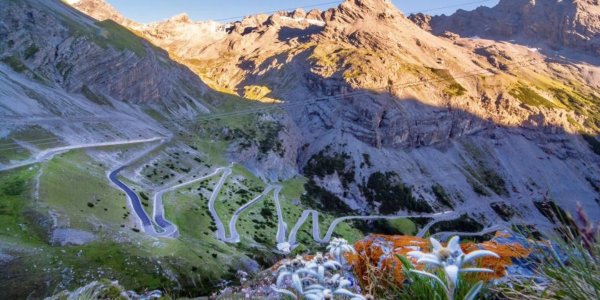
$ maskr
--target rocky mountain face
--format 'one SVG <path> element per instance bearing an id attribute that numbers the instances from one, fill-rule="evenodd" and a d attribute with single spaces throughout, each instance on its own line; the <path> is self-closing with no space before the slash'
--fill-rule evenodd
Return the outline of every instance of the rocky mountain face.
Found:
<path id="1" fill-rule="evenodd" d="M 456 33 L 466 37 L 477 36 L 499 39 L 520 39 L 531 42 L 539 41 L 547 43 L 556 49 L 563 48 L 570 48 L 582 50 L 596 55 L 600 54 L 600 3 L 596 0 L 568 0 L 564 1 L 548 0 L 501 0 L 498 5 L 492 8 L 482 6 L 473 11 L 460 10 L 451 16 L 438 16 L 430 17 L 422 15 L 411 16 L 411 19 L 424 28 L 429 29 L 434 33 L 438 35 L 448 31 Z"/>
<path id="2" fill-rule="evenodd" d="M 284 161 L 295 166 L 310 179 L 307 188 L 308 198 L 326 207 L 345 208 L 366 212 L 394 213 L 403 210 L 443 210 L 449 206 L 465 212 L 485 223 L 498 222 L 497 203 L 507 203 L 514 218 L 524 218 L 536 223 L 547 222 L 533 202 L 554 199 L 570 211 L 578 200 L 597 217 L 600 213 L 597 202 L 600 177 L 599 160 L 578 132 L 595 135 L 599 128 L 600 96 L 596 91 L 600 86 L 600 67 L 588 63 L 547 57 L 533 49 L 515 44 L 477 39 L 466 39 L 454 34 L 435 36 L 416 25 L 386 0 L 348 0 L 336 8 L 325 11 L 300 11 L 248 17 L 241 21 L 214 27 L 208 38 L 194 39 L 195 33 L 209 23 L 195 23 L 184 17 L 149 25 L 154 31 L 141 33 L 184 63 L 213 88 L 253 99 L 275 99 L 287 102 L 285 132 L 299 132 L 288 136 Z M 290 172 L 273 173 L 260 169 L 264 163 L 253 161 L 251 154 L 243 159 L 259 175 L 272 179 L 288 179 Z M 547 2 L 544 7 L 552 9 L 557 17 L 567 13 L 562 10 L 564 4 Z M 401 201 L 387 196 L 383 190 L 396 190 L 407 197 Z M 439 24 L 422 16 L 420 26 Z M 568 25 L 578 33 L 585 31 L 581 25 Z M 595 30 L 593 26 L 585 26 L 589 38 Z M 576 44 L 576 34 L 565 38 Z M 577 13 L 579 20 L 589 18 Z"/>
<path id="3" fill-rule="evenodd" d="M 102 0 L 66 0 L 65 2 L 69 4 L 78 10 L 84 12 L 94 12 L 95 18 L 98 20 L 112 20 L 120 24 L 125 25 L 129 27 L 138 26 L 139 24 L 131 20 L 124 17 L 112 6 L 106 2 Z"/>
<path id="4" fill-rule="evenodd" d="M 168 103 L 172 105 L 184 107 L 187 111 L 200 111 L 199 96 L 207 91 L 206 86 L 192 73 L 184 67 L 170 60 L 167 53 L 146 42 L 124 27 L 112 20 L 98 21 L 85 16 L 58 1 L 32 1 L 3 1 L 0 25 L 0 58 L 14 70 L 49 87 L 58 87 L 72 93 L 93 94 L 97 98 L 110 98 L 129 103 L 144 103 L 151 104 Z M 113 12 L 107 16 L 116 16 Z M 10 104 L 6 104 L 9 112 Z"/>

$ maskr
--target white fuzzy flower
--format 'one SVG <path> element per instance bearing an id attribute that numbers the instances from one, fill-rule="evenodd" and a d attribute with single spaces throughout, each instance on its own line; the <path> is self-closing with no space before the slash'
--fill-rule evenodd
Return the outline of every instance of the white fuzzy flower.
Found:
<path id="1" fill-rule="evenodd" d="M 412 251 L 407 253 L 408 256 L 417 259 L 417 263 L 422 263 L 430 266 L 443 268 L 449 280 L 455 285 L 458 279 L 459 272 L 493 272 L 493 270 L 481 268 L 463 268 L 464 265 L 469 263 L 478 258 L 489 256 L 499 258 L 497 254 L 491 251 L 485 250 L 477 250 L 465 255 L 460 246 L 458 236 L 455 236 L 450 239 L 447 246 L 443 247 L 440 242 L 433 238 L 430 239 L 433 249 L 432 253 L 424 253 L 420 251 Z"/>
<path id="2" fill-rule="evenodd" d="M 444 288 L 449 299 L 453 299 L 454 295 L 454 291 L 458 283 L 459 273 L 470 272 L 492 272 L 494 271 L 486 268 L 474 268 L 470 267 L 464 268 L 464 265 L 469 263 L 478 258 L 489 256 L 499 258 L 497 254 L 491 251 L 485 250 L 477 250 L 465 255 L 460 246 L 458 236 L 455 236 L 450 239 L 447 246 L 443 247 L 440 242 L 432 238 L 430 240 L 433 248 L 431 253 L 426 253 L 419 251 L 412 251 L 407 253 L 408 256 L 417 259 L 417 263 L 421 263 L 436 268 L 442 268 L 445 274 L 447 285 L 435 275 L 425 271 L 411 270 L 411 272 L 434 279 L 437 282 Z M 469 293 L 470 296 L 475 297 L 482 285 L 478 283 Z"/>
<path id="3" fill-rule="evenodd" d="M 352 245 L 348 244 L 347 240 L 346 240 L 342 238 L 333 238 L 330 242 L 327 248 L 331 257 L 332 257 L 339 262 L 343 264 L 344 264 L 344 254 L 347 253 L 354 253 L 356 252 Z"/>

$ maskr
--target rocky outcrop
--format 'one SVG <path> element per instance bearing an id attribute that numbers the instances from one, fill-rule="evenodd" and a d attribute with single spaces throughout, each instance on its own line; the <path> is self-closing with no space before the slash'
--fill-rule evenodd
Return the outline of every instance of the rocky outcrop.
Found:
<path id="1" fill-rule="evenodd" d="M 582 50 L 594 54 L 600 54 L 600 7 L 597 0 L 567 0 L 563 1 L 545 0 L 501 0 L 498 5 L 492 8 L 482 6 L 472 11 L 461 10 L 450 16 L 433 16 L 430 21 L 421 22 L 426 18 L 416 15 L 411 19 L 425 29 L 429 25 L 435 34 L 441 34 L 446 31 L 454 32 L 466 37 L 475 36 L 506 39 L 521 39 L 531 42 L 535 40 L 545 42 L 555 48 L 570 48 Z"/>
<path id="2" fill-rule="evenodd" d="M 50 244 L 54 246 L 80 245 L 85 245 L 91 243 L 97 239 L 93 233 L 81 230 L 66 228 L 62 228 L 53 230 L 50 239 Z"/>

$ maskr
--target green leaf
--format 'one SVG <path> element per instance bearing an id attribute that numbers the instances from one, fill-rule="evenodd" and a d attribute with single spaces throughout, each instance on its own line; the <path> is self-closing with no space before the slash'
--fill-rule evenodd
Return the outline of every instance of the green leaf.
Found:
<path id="1" fill-rule="evenodd" d="M 480 281 L 472 287 L 464 298 L 464 300 L 475 300 L 479 294 L 483 286 L 483 281 Z"/>
<path id="2" fill-rule="evenodd" d="M 409 270 L 415 269 L 414 268 L 414 266 L 409 259 L 401 255 L 397 254 L 396 255 L 396 256 L 401 262 L 404 267 L 405 268 Z"/>

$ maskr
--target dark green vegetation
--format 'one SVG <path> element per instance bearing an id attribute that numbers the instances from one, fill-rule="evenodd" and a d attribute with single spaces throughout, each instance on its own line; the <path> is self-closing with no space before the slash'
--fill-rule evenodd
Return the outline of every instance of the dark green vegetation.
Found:
<path id="1" fill-rule="evenodd" d="M 565 88 L 550 87 L 549 90 L 553 93 L 555 98 L 562 104 L 576 112 L 579 115 L 585 116 L 586 119 L 583 126 L 596 132 L 600 132 L 600 98 L 593 94 L 586 94 Z"/>
<path id="2" fill-rule="evenodd" d="M 27 60 L 35 56 L 35 54 L 39 51 L 39 47 L 37 45 L 33 44 L 32 44 L 25 50 L 23 54 L 25 59 L 26 60 Z"/>
<path id="3" fill-rule="evenodd" d="M 509 192 L 506 186 L 506 181 L 500 174 L 496 172 L 494 167 L 489 164 L 485 158 L 489 156 L 484 149 L 480 149 L 474 144 L 467 142 L 463 145 L 465 149 L 473 159 L 474 163 L 473 165 L 466 164 L 464 168 L 466 172 L 467 181 L 471 184 L 474 192 L 482 196 L 491 196 L 490 190 L 496 194 L 502 196 L 509 196 Z"/>
<path id="4" fill-rule="evenodd" d="M 10 178 L 3 182 L 1 189 L 2 191 L 5 195 L 14 196 L 18 196 L 24 193 L 25 191 L 26 182 L 25 179 L 20 176 L 16 176 L 11 178 Z"/>
<path id="5" fill-rule="evenodd" d="M 444 93 L 451 96 L 461 96 L 465 94 L 466 94 L 467 91 L 463 86 L 456 82 L 454 82 L 444 89 Z"/>
<path id="6" fill-rule="evenodd" d="M 447 293 L 441 285 L 427 277 L 411 272 L 411 270 L 421 269 L 414 264 L 407 258 L 399 255 L 395 255 L 398 259 L 393 268 L 398 270 L 387 272 L 390 275 L 384 275 L 371 285 L 371 293 L 379 299 L 418 300 L 443 299 L 448 299 Z M 451 295 L 452 299 L 470 299 L 468 296 L 471 289 L 479 284 L 479 279 L 474 276 L 465 276 L 461 276 L 453 295 Z M 409 284 L 399 285 L 393 274 L 396 274 L 396 271 L 400 272 Z M 439 278 L 445 281 L 444 271 L 438 270 L 432 272 Z M 480 299 L 475 296 L 473 299 Z M 372 278 L 374 274 L 369 274 Z"/>
<path id="7" fill-rule="evenodd" d="M 1 61 L 9 66 L 16 72 L 21 73 L 27 70 L 29 70 L 17 56 L 9 56 L 7 57 L 3 57 Z"/>
<path id="8" fill-rule="evenodd" d="M 549 108 L 555 108 L 556 106 L 551 102 L 547 99 L 540 95 L 536 92 L 528 87 L 524 85 L 520 85 L 509 92 L 510 95 L 518 99 L 523 103 L 527 105 L 536 107 L 539 106 L 543 106 Z"/>
<path id="9" fill-rule="evenodd" d="M 344 190 L 344 195 L 347 195 L 347 190 L 354 181 L 355 171 L 353 164 L 346 164 L 350 157 L 347 153 L 338 153 L 328 154 L 329 146 L 327 148 L 312 156 L 304 168 L 304 175 L 310 179 L 305 185 L 306 193 L 301 196 L 302 201 L 308 206 L 317 208 L 336 215 L 348 213 L 352 211 L 340 198 L 326 189 L 319 186 L 315 180 L 320 179 L 337 174 Z"/>
<path id="10" fill-rule="evenodd" d="M 475 178 L 468 178 L 469 183 L 472 185 L 473 191 L 479 195 L 484 196 L 491 196 L 487 188 L 488 188 L 492 191 L 498 195 L 504 196 L 508 196 L 509 194 L 504 178 L 499 175 L 496 171 L 491 168 L 480 162 L 480 163 L 475 169 L 469 166 L 465 167 L 465 168 L 470 175 Z"/>
<path id="11" fill-rule="evenodd" d="M 461 84 L 457 82 L 450 72 L 446 69 L 440 69 L 428 68 L 428 70 L 432 72 L 434 76 L 435 76 L 441 80 L 449 82 L 449 84 L 444 88 L 443 93 L 451 97 L 455 97 L 465 95 L 467 91 Z"/>
<path id="12" fill-rule="evenodd" d="M 375 234 L 400 235 L 409 235 L 411 236 L 417 234 L 417 226 L 414 222 L 409 219 L 397 219 L 395 220 L 376 220 L 368 221 L 356 220 L 353 222 L 353 226 L 358 229 L 362 231 L 364 235 Z"/>
<path id="13" fill-rule="evenodd" d="M 312 178 L 304 185 L 306 193 L 301 196 L 301 199 L 304 204 L 310 207 L 314 207 L 321 210 L 331 213 L 335 215 L 339 215 L 346 214 L 352 212 L 352 209 L 348 206 L 338 197 L 334 194 L 316 184 L 316 183 Z"/>
<path id="14" fill-rule="evenodd" d="M 309 179 L 315 176 L 322 179 L 323 178 L 337 173 L 345 190 L 348 188 L 350 184 L 354 182 L 355 178 L 355 167 L 351 164 L 347 166 L 347 162 L 351 157 L 346 153 L 341 153 L 327 154 L 329 148 L 327 148 L 312 156 L 304 168 L 304 173 Z"/>
<path id="15" fill-rule="evenodd" d="M 262 134 L 262 138 L 257 141 L 259 149 L 262 154 L 266 154 L 270 151 L 273 151 L 281 156 L 285 155 L 285 150 L 278 136 L 283 127 L 280 123 L 276 122 L 263 122 L 258 124 L 258 129 Z"/>
<path id="16" fill-rule="evenodd" d="M 100 105 L 112 106 L 111 102 L 105 97 L 103 95 L 96 93 L 93 92 L 87 85 L 83 85 L 82 89 L 81 90 L 82 94 L 88 99 L 93 102 Z"/>
<path id="17" fill-rule="evenodd" d="M 370 159 L 370 155 L 367 153 L 363 153 L 363 162 L 361 164 L 361 169 L 365 167 L 365 166 L 369 168 L 373 166 L 371 161 Z"/>
<path id="18" fill-rule="evenodd" d="M 414 198 L 411 187 L 405 185 L 397 173 L 393 172 L 385 172 L 387 173 L 376 172 L 370 176 L 366 184 L 362 184 L 362 191 L 369 203 L 374 206 L 376 202 L 381 203 L 379 210 L 381 214 L 393 214 L 402 209 L 412 212 L 434 212 L 425 200 L 417 199 Z"/>
<path id="19" fill-rule="evenodd" d="M 446 193 L 445 189 L 440 185 L 436 184 L 432 186 L 432 191 L 436 198 L 439 203 L 452 209 L 454 209 L 454 205 L 452 200 L 450 196 Z"/>
<path id="20" fill-rule="evenodd" d="M 534 201 L 534 204 L 540 213 L 546 217 L 550 221 L 555 224 L 560 224 L 564 222 L 570 218 L 566 212 L 559 206 L 553 201 L 546 200 L 544 201 Z"/>
<path id="21" fill-rule="evenodd" d="M 200 121 L 201 134 L 207 138 L 223 140 L 228 143 L 237 143 L 240 150 L 244 150 L 254 146 L 258 148 L 260 156 L 265 156 L 271 151 L 280 156 L 285 156 L 285 149 L 279 135 L 283 129 L 283 125 L 279 122 L 274 120 L 265 120 L 258 116 L 254 115 L 234 121 L 226 119 L 220 120 Z"/>
<path id="22" fill-rule="evenodd" d="M 514 209 L 510 206 L 507 204 L 503 202 L 494 202 L 496 203 L 491 203 L 490 206 L 503 220 L 508 222 L 509 221 L 514 217 L 516 213 Z"/>
<path id="23" fill-rule="evenodd" d="M 478 232 L 484 229 L 483 225 L 479 223 L 475 220 L 466 214 L 462 214 L 458 219 L 446 221 L 441 221 L 433 225 L 430 229 L 430 233 L 444 232 L 446 231 L 453 232 L 451 231 L 468 232 Z"/>

